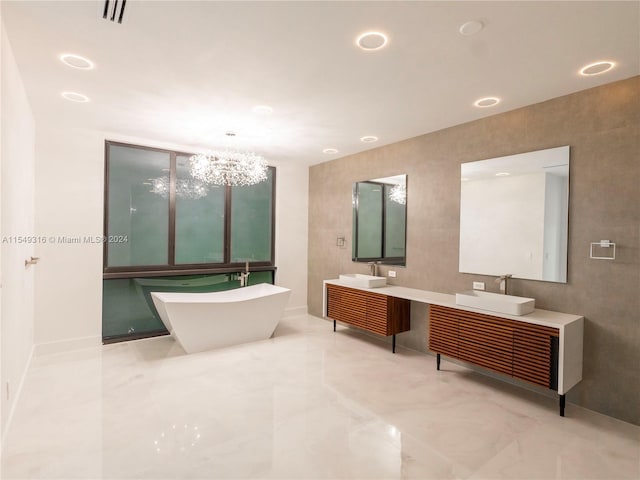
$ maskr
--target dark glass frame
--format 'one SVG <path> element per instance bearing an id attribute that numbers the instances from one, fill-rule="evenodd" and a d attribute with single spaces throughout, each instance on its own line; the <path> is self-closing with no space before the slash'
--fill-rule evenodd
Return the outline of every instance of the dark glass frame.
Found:
<path id="1" fill-rule="evenodd" d="M 392 256 L 385 256 L 386 249 L 387 227 L 387 208 L 385 200 L 388 194 L 389 184 L 384 183 L 374 180 L 367 180 L 365 181 L 355 182 L 352 187 L 352 197 L 353 201 L 352 210 L 352 214 L 353 218 L 352 223 L 352 262 L 365 263 L 375 262 L 381 264 L 387 265 L 406 266 L 406 236 L 407 232 L 406 211 L 406 205 L 405 210 L 404 239 L 405 239 L 405 255 L 396 257 Z M 373 257 L 367 257 L 359 256 L 358 252 L 359 238 L 359 200 L 358 196 L 360 184 L 367 184 L 378 185 L 383 189 L 383 193 L 381 197 L 381 221 L 380 248 L 381 256 Z"/>
<path id="2" fill-rule="evenodd" d="M 109 199 L 109 160 L 110 146 L 115 146 L 133 148 L 166 153 L 170 154 L 170 173 L 168 248 L 168 264 L 160 265 L 126 266 L 108 267 L 108 242 L 103 242 L 103 279 L 125 278 L 145 276 L 146 277 L 172 275 L 186 275 L 212 273 L 234 273 L 244 270 L 245 262 L 231 262 L 231 196 L 232 187 L 226 185 L 224 196 L 224 262 L 214 263 L 175 264 L 175 243 L 176 195 L 175 191 L 176 179 L 176 156 L 190 156 L 194 154 L 164 149 L 137 145 L 113 141 L 105 140 L 104 218 L 103 222 L 104 236 L 108 239 Z M 271 246 L 270 259 L 266 261 L 250 262 L 250 271 L 275 271 L 275 213 L 276 191 L 276 167 L 269 166 L 272 176 L 271 229 Z"/>

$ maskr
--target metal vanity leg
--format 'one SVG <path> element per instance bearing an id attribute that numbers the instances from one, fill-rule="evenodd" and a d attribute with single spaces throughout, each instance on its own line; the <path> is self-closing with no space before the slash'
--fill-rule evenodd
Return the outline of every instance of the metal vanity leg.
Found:
<path id="1" fill-rule="evenodd" d="M 441 356 L 438 352 L 437 355 L 437 359 L 436 357 L 437 366 L 437 370 L 440 370 L 440 366 Z"/>
<path id="2" fill-rule="evenodd" d="M 565 394 L 561 394 L 559 398 L 559 404 L 560 416 L 563 417 L 565 416 L 565 407 L 566 401 Z"/>
<path id="3" fill-rule="evenodd" d="M 396 349 L 396 336 L 397 335 L 393 334 L 392 341 L 392 353 L 395 353 Z"/>
<path id="4" fill-rule="evenodd" d="M 336 332 L 336 321 L 334 318 L 333 323 L 333 331 Z"/>

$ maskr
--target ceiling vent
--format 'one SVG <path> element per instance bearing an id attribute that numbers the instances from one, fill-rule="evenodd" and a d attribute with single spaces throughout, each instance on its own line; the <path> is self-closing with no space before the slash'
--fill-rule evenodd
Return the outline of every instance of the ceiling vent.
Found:
<path id="1" fill-rule="evenodd" d="M 111 8 L 110 9 L 111 0 L 105 0 L 104 10 L 103 14 L 103 18 L 110 21 L 115 22 L 117 16 L 117 22 L 121 24 L 123 19 L 124 12 L 126 4 L 126 0 L 114 0 Z"/>

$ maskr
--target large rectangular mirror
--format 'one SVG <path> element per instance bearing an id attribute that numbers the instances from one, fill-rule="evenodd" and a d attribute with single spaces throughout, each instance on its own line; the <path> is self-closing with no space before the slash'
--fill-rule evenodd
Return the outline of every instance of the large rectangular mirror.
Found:
<path id="1" fill-rule="evenodd" d="M 397 175 L 395 176 L 368 180 L 354 183 L 352 195 L 353 217 L 352 259 L 356 262 L 369 262 L 374 261 L 384 264 L 405 265 L 406 231 L 407 175 Z"/>
<path id="2" fill-rule="evenodd" d="M 518 278 L 567 283 L 567 261 L 569 166 L 570 146 L 555 148 L 461 164 L 460 240 L 459 271 L 465 273 L 496 275 L 510 274 Z"/>

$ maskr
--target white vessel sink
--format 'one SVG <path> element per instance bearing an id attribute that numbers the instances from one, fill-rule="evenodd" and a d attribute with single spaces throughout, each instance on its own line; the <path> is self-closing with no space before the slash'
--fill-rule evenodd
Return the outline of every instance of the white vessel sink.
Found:
<path id="1" fill-rule="evenodd" d="M 473 290 L 460 293 L 456 293 L 456 304 L 504 314 L 517 315 L 525 315 L 532 312 L 535 308 L 535 299 Z"/>
<path id="2" fill-rule="evenodd" d="M 352 286 L 358 287 L 369 288 L 373 288 L 386 286 L 386 277 L 382 277 L 362 274 L 340 274 L 339 277 L 340 281 Z"/>

